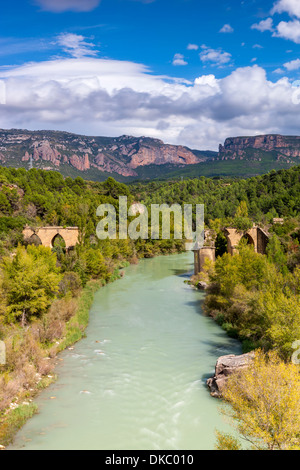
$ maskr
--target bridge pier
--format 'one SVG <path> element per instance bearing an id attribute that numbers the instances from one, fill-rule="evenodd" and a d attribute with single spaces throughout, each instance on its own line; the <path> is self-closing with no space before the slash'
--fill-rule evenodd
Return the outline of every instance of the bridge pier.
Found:
<path id="1" fill-rule="evenodd" d="M 213 246 L 203 246 L 202 248 L 196 247 L 195 247 L 193 251 L 194 253 L 194 274 L 196 275 L 200 273 L 203 269 L 204 264 L 207 258 L 211 261 L 215 262 L 215 247 Z"/>

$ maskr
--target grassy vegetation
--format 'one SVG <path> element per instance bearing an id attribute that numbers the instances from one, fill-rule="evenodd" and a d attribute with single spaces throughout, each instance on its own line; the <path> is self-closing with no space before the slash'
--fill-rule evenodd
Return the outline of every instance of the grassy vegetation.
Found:
<path id="1" fill-rule="evenodd" d="M 27 404 L 23 404 L 19 406 L 15 409 L 7 413 L 5 417 L 0 418 L 0 440 L 1 446 L 6 447 L 12 442 L 13 438 L 20 428 L 23 427 L 27 420 L 31 418 L 37 411 L 37 405 L 33 403 L 29 403 Z"/>

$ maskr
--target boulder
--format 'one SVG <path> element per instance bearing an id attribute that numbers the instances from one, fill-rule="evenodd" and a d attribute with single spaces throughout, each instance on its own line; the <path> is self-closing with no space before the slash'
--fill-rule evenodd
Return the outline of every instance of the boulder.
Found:
<path id="1" fill-rule="evenodd" d="M 254 351 L 246 354 L 238 356 L 232 355 L 221 356 L 217 361 L 215 369 L 215 375 L 207 380 L 207 384 L 213 397 L 221 398 L 226 383 L 229 376 L 249 366 L 249 363 L 253 360 L 254 356 Z"/>
<path id="2" fill-rule="evenodd" d="M 198 289 L 202 289 L 206 290 L 208 287 L 208 283 L 203 281 L 199 281 L 197 285 Z"/>

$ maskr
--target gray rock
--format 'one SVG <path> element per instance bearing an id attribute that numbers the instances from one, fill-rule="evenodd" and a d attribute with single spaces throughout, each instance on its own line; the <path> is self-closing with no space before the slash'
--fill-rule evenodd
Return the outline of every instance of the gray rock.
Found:
<path id="1" fill-rule="evenodd" d="M 238 356 L 234 355 L 221 356 L 217 361 L 215 369 L 215 375 L 207 380 L 207 384 L 213 397 L 222 398 L 222 391 L 223 391 L 229 376 L 249 366 L 249 363 L 253 360 L 254 356 L 254 351 L 246 354 Z"/>
<path id="2" fill-rule="evenodd" d="M 197 285 L 198 288 L 201 289 L 206 289 L 208 288 L 208 284 L 207 283 L 203 281 L 199 281 L 199 283 Z"/>

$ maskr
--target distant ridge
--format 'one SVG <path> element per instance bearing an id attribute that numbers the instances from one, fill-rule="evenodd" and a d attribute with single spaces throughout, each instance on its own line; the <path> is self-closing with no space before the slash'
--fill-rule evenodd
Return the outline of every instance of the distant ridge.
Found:
<path id="1" fill-rule="evenodd" d="M 271 134 L 269 135 L 262 135 L 250 137 L 235 137 L 226 139 L 224 145 L 220 145 L 218 157 L 220 159 L 242 159 L 262 160 L 265 152 L 273 154 L 277 161 L 283 161 L 289 164 L 295 164 L 300 163 L 300 136 L 285 136 L 277 134 Z"/>
<path id="2" fill-rule="evenodd" d="M 146 137 L 136 137 L 124 135 L 120 137 L 103 137 L 78 135 L 66 132 L 45 130 L 39 131 L 32 131 L 20 129 L 12 129 L 8 130 L 0 129 L 0 166 L 21 167 L 60 171 L 63 175 L 72 177 L 81 176 L 86 180 L 102 181 L 111 176 L 120 181 L 125 181 L 177 178 L 182 177 L 249 177 L 300 164 L 300 136 L 286 136 L 275 134 L 252 136 L 231 137 L 226 139 L 224 144 L 219 146 L 219 152 L 195 150 L 185 146 L 165 144 L 162 140 Z"/>
<path id="3" fill-rule="evenodd" d="M 137 169 L 151 165 L 159 166 L 170 165 L 181 167 L 206 161 L 209 157 L 204 152 L 191 150 L 186 147 L 165 144 L 161 140 L 144 137 L 138 138 L 124 135 L 116 138 L 102 137 L 91 137 L 56 131 L 33 131 L 12 129 L 10 130 L 0 130 L 0 162 L 7 165 L 28 166 L 32 165 L 37 168 L 64 170 L 67 165 L 80 172 L 86 172 L 90 170 L 99 171 L 108 174 L 116 174 L 126 177 L 138 177 Z"/>

